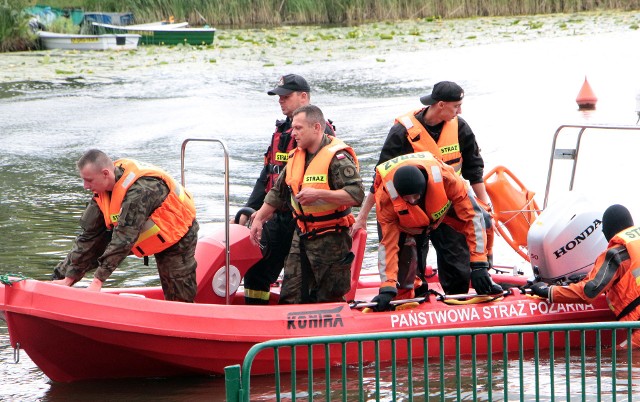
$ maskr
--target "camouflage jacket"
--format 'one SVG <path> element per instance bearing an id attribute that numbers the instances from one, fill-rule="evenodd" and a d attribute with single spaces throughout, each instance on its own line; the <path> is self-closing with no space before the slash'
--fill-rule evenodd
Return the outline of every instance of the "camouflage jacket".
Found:
<path id="1" fill-rule="evenodd" d="M 72 249 L 63 261 L 56 267 L 55 271 L 67 277 L 79 280 L 90 270 L 97 268 L 94 276 L 104 282 L 126 257 L 131 253 L 131 249 L 140 234 L 143 225 L 154 210 L 159 207 L 167 196 L 169 191 L 168 186 L 161 180 L 149 177 L 140 177 L 129 189 L 124 198 L 118 224 L 113 230 L 107 230 L 103 216 L 95 200 L 91 199 L 80 220 L 80 224 L 82 231 L 75 239 Z M 123 172 L 121 168 L 115 168 L 115 181 L 119 180 Z"/>

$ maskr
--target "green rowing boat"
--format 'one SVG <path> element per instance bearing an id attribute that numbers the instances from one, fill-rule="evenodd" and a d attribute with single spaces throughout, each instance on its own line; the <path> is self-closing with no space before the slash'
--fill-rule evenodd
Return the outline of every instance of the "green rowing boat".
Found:
<path id="1" fill-rule="evenodd" d="M 179 44 L 200 45 L 208 45 L 213 44 L 214 36 L 216 29 L 208 27 L 198 28 L 181 27 L 177 28 L 171 26 L 161 25 L 152 25 L 122 26 L 93 22 L 94 28 L 105 33 L 124 34 L 137 34 L 141 36 L 140 40 L 140 44 L 147 45 L 175 45 Z"/>

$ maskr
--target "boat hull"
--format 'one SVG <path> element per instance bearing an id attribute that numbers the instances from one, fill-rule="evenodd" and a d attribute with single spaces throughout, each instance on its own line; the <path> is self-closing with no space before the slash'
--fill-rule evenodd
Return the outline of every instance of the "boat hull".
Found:
<path id="1" fill-rule="evenodd" d="M 124 34 L 84 35 L 60 34 L 49 32 L 40 31 L 38 35 L 44 48 L 50 50 L 54 49 L 75 50 L 132 50 L 137 48 L 141 36 L 136 34 Z"/>
<path id="2" fill-rule="evenodd" d="M 93 23 L 93 26 L 108 33 L 121 34 L 136 34 L 141 36 L 140 43 L 147 45 L 175 45 L 179 44 L 200 45 L 209 45 L 213 44 L 216 28 L 189 28 L 185 27 L 179 28 L 165 28 L 161 25 L 155 26 L 137 26 L 132 28 L 127 26 L 119 26 L 107 24 Z"/>
<path id="3" fill-rule="evenodd" d="M 135 289 L 112 289 L 108 292 L 93 293 L 83 289 L 63 287 L 33 280 L 25 280 L 5 288 L 5 312 L 12 345 L 25 351 L 44 373 L 54 381 L 65 382 L 93 379 L 190 375 L 221 375 L 227 365 L 240 364 L 251 346 L 267 340 L 300 337 L 471 327 L 595 321 L 608 321 L 614 318 L 602 297 L 592 305 L 571 305 L 551 304 L 545 300 L 521 294 L 507 296 L 500 302 L 463 305 L 449 305 L 436 300 L 434 296 L 414 309 L 379 313 L 365 313 L 344 303 L 257 306 L 178 303 L 152 299 L 162 292 L 148 292 L 146 297 L 134 297 Z M 271 351 L 258 354 L 251 372 L 266 374 L 275 370 Z M 435 342 L 429 343 L 429 356 L 454 356 L 456 352 L 455 340 L 451 337 L 442 348 Z M 355 344 L 346 348 L 345 362 L 352 363 L 358 362 L 358 351 Z M 280 369 L 286 371 L 291 367 L 291 356 L 286 348 L 280 355 Z M 331 345 L 330 355 L 332 365 L 342 362 L 342 350 Z M 391 358 L 391 345 L 381 341 L 379 355 L 383 361 Z M 375 360 L 376 350 L 366 345 L 363 349 L 363 361 L 368 362 Z M 377 288 L 364 288 L 356 297 L 361 300 L 369 300 Z M 307 353 L 298 353 L 297 369 L 308 369 Z M 324 352 L 315 353 L 311 365 L 324 368 Z M 476 347 L 476 354 L 486 353 L 486 341 L 479 338 Z M 398 344 L 395 351 L 396 357 L 406 357 L 406 344 Z M 423 351 L 422 342 L 416 342 L 411 352 L 419 356 Z M 493 351 L 502 351 L 502 341 L 493 339 Z M 509 350 L 519 350 L 519 343 L 514 341 L 505 346 Z M 525 337 L 524 349 L 533 349 L 533 341 Z M 471 354 L 471 345 L 463 345 L 462 354 Z M 234 303 L 242 303 L 242 295 L 237 293 Z M 545 347 L 544 339 L 538 347 Z"/>

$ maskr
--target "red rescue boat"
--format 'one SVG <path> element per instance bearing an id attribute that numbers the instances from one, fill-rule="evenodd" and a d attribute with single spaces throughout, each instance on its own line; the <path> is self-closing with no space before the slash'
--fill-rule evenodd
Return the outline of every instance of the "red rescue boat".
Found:
<path id="1" fill-rule="evenodd" d="M 378 293 L 379 275 L 360 275 L 367 234 L 362 231 L 355 235 L 353 250 L 357 257 L 352 265 L 352 289 L 344 303 L 277 305 L 277 287 L 273 288 L 272 306 L 245 306 L 240 284 L 242 276 L 261 256 L 260 250 L 250 243 L 248 228 L 230 224 L 228 242 L 226 228 L 200 239 L 196 250 L 198 290 L 195 304 L 164 301 L 161 287 L 146 288 L 104 289 L 98 293 L 27 279 L 0 287 L 0 310 L 4 310 L 12 347 L 24 350 L 39 368 L 53 381 L 68 382 L 90 379 L 223 374 L 225 366 L 241 363 L 248 350 L 257 343 L 269 340 L 302 337 L 489 326 L 610 321 L 615 319 L 602 295 L 594 304 L 554 304 L 518 290 L 528 281 L 523 275 L 492 273 L 493 280 L 510 288 L 501 298 L 481 303 L 452 303 L 459 297 L 443 295 L 436 274 L 430 280 L 430 287 L 434 292 L 419 303 L 405 305 L 406 309 L 375 313 L 362 308 Z M 600 228 L 595 224 L 603 211 L 589 209 L 589 203 L 573 196 L 546 209 L 540 214 L 532 201 L 533 194 L 521 188 L 522 197 L 512 193 L 494 214 L 495 223 L 514 249 L 531 260 L 534 272 L 545 281 L 560 282 L 590 269 L 596 257 L 607 246 Z M 509 172 L 505 169 L 489 172 L 486 180 L 490 193 L 506 194 Z M 253 363 L 252 373 L 273 373 L 273 355 L 261 352 Z M 391 357 L 390 343 L 380 343 L 380 351 L 366 347 L 362 350 L 364 362 L 373 361 L 378 353 L 383 360 Z M 455 348 L 453 337 L 450 345 L 429 344 L 429 355 L 454 355 Z M 324 366 L 324 353 L 316 353 L 313 362 L 307 362 L 307 356 L 298 355 L 297 367 L 308 367 L 306 363 Z M 349 363 L 358 361 L 360 351 L 355 346 L 346 348 L 345 360 Z M 342 349 L 330 346 L 332 364 L 342 362 Z M 280 357 L 280 369 L 285 370 L 292 360 L 284 350 Z M 478 339 L 476 353 L 481 354 L 487 350 L 486 340 Z M 503 346 L 499 340 L 494 346 L 515 350 L 521 346 L 515 341 Z M 406 345 L 397 347 L 394 352 L 397 357 L 407 356 Z M 522 347 L 532 349 L 535 341 L 526 337 Z M 416 344 L 412 352 L 421 354 L 423 345 Z M 225 279 L 227 270 L 230 278 L 228 285 Z M 546 346 L 542 338 L 538 347 Z M 517 220 L 526 226 L 512 224 Z M 229 268 L 226 262 L 228 244 Z"/>
<path id="2" fill-rule="evenodd" d="M 23 280 L 4 287 L 4 306 L 12 347 L 24 350 L 39 368 L 53 381 L 68 382 L 88 379 L 168 376 L 198 374 L 222 374 L 226 366 L 240 363 L 252 345 L 266 340 L 313 336 L 486 326 L 601 321 L 614 319 L 603 298 L 594 305 L 571 305 L 551 304 L 542 299 L 523 294 L 517 290 L 492 303 L 451 305 L 434 294 L 412 309 L 378 313 L 367 313 L 355 303 L 254 306 L 243 305 L 243 295 L 239 292 L 234 293 L 231 305 L 215 304 L 221 297 L 215 294 L 215 272 L 224 269 L 224 231 L 219 231 L 204 239 L 208 260 L 218 262 L 207 266 L 199 260 L 199 286 L 198 299 L 211 301 L 192 304 L 163 301 L 161 288 L 106 289 L 99 293 L 33 280 Z M 248 254 L 248 229 L 238 225 L 231 225 L 231 265 L 243 270 L 252 260 L 237 261 L 234 256 Z M 355 276 L 356 289 L 355 300 L 370 300 L 377 292 L 376 279 L 366 281 Z M 264 353 L 254 364 L 253 373 L 267 373 L 273 370 L 273 357 Z M 523 276 L 492 275 L 497 282 L 514 286 L 523 285 L 527 282 Z M 373 360 L 375 351 L 365 350 L 364 360 Z M 441 289 L 434 275 L 430 287 L 437 291 Z M 355 349 L 346 361 L 356 362 L 358 357 Z M 357 245 L 364 244 L 365 236 L 362 231 L 357 238 Z M 331 355 L 339 363 L 341 356 L 339 350 Z M 476 346 L 480 354 L 486 346 L 480 343 Z M 454 353 L 454 348 L 445 348 L 445 353 Z M 299 367 L 305 362 L 302 355 Z M 390 351 L 382 350 L 383 356 Z"/>

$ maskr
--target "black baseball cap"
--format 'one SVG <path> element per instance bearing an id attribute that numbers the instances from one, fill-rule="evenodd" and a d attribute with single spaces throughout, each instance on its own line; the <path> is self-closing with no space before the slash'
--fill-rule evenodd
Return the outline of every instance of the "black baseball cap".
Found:
<path id="1" fill-rule="evenodd" d="M 294 92 L 311 92 L 308 84 L 306 80 L 302 77 L 298 75 L 294 74 L 289 74 L 281 77 L 276 87 L 266 93 L 269 95 L 288 95 Z"/>
<path id="2" fill-rule="evenodd" d="M 420 99 L 421 103 L 425 105 L 432 105 L 439 101 L 450 102 L 456 102 L 461 101 L 464 97 L 464 91 L 459 85 L 454 82 L 448 81 L 441 81 L 434 85 L 433 89 L 431 94 L 423 96 Z"/>

